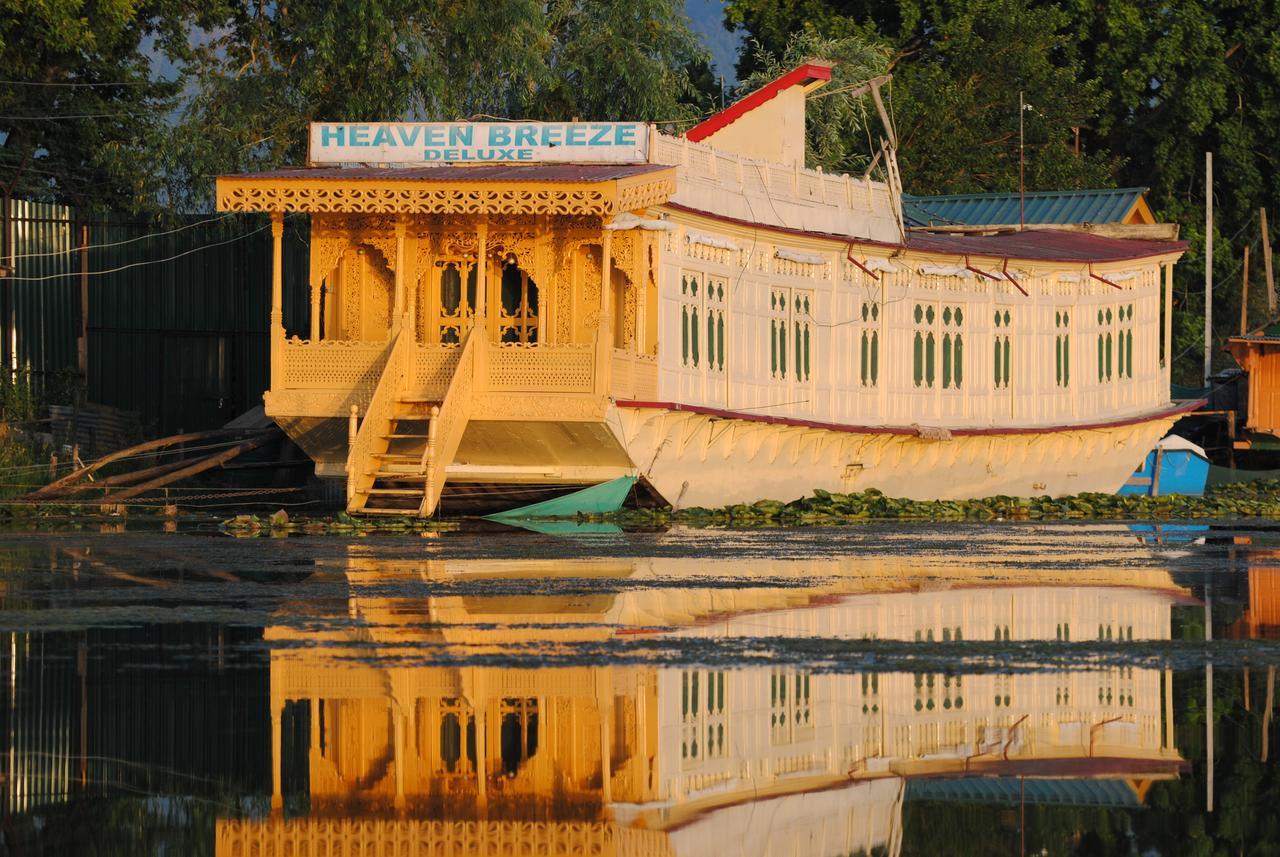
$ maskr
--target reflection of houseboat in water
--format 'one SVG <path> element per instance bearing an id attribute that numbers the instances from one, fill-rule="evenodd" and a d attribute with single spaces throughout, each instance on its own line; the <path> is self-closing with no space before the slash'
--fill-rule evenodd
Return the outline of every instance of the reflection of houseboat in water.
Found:
<path id="1" fill-rule="evenodd" d="M 441 503 L 508 506 L 611 481 L 638 479 L 646 491 L 675 505 L 713 505 L 869 488 L 915 498 L 1115 492 L 1176 417 L 1169 395 L 1172 268 L 1184 245 L 1045 230 L 978 236 L 909 233 L 904 228 L 894 151 L 888 143 L 876 159 L 888 169 L 886 183 L 805 169 L 804 97 L 831 78 L 830 66 L 812 62 L 793 71 L 676 138 L 639 123 L 315 125 L 310 158 L 325 166 L 219 178 L 220 210 L 271 213 L 276 252 L 270 334 L 271 385 L 265 409 L 315 461 L 318 477 L 345 481 L 349 510 L 431 515 Z M 285 213 L 310 215 L 310 302 L 285 317 L 280 243 Z M 440 164 L 509 156 L 531 164 Z"/>
<path id="2" fill-rule="evenodd" d="M 984 778 L 987 793 L 1004 791 L 1009 778 L 1026 778 L 1033 795 L 1069 780 L 1137 805 L 1152 782 L 1176 777 L 1186 766 L 1173 744 L 1172 681 L 1168 671 L 1119 665 L 1061 672 L 957 674 L 952 670 L 834 674 L 789 667 L 727 670 L 633 665 L 527 668 L 417 666 L 425 656 L 489 656 L 499 649 L 660 633 L 693 635 L 946 641 L 963 640 L 1168 639 L 1171 606 L 1189 598 L 1163 571 L 1124 569 L 1082 580 L 1077 572 L 1005 573 L 996 569 L 890 565 L 856 561 L 724 563 L 743 583 L 735 590 L 716 585 L 717 563 L 674 560 L 560 563 L 553 572 L 573 578 L 684 579 L 688 587 L 624 586 L 607 595 L 387 596 L 420 578 L 434 583 L 526 578 L 551 571 L 526 562 L 430 561 L 388 576 L 374 560 L 352 559 L 335 568 L 350 584 L 349 630 L 324 632 L 323 648 L 293 648 L 317 634 L 285 626 L 270 628 L 274 806 L 306 807 L 306 817 L 218 821 L 219 855 L 327 853 L 510 854 L 829 854 L 899 852 L 903 800 L 944 797 L 945 783 Z M 402 666 L 361 665 L 369 657 Z"/>

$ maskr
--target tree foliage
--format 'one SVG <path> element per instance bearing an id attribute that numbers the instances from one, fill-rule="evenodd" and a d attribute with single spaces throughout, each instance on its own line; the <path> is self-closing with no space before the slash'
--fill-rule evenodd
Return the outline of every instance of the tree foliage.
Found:
<path id="1" fill-rule="evenodd" d="M 868 96 L 853 94 L 861 85 L 886 73 L 889 57 L 887 49 L 873 41 L 855 37 L 827 39 L 809 29 L 792 35 L 781 53 L 776 55 L 759 45 L 755 45 L 753 71 L 741 81 L 737 92 L 744 94 L 759 88 L 810 58 L 819 58 L 836 62 L 831 79 L 824 88 L 808 98 L 806 104 L 806 159 L 810 166 L 819 166 L 829 171 L 862 172 L 878 145 L 878 132 L 872 129 L 879 123 L 869 120 Z"/>
<path id="2" fill-rule="evenodd" d="M 192 68 L 196 95 L 183 112 L 167 164 L 174 194 L 192 208 L 206 203 L 212 174 L 304 160 L 306 128 L 310 121 L 451 120 L 479 117 L 615 119 L 670 121 L 689 115 L 694 97 L 689 71 L 707 60 L 676 0 L 575 0 L 487 2 L 483 0 L 371 0 L 361 4 L 308 0 L 272 5 L 250 0 L 229 0 L 225 25 L 209 42 Z"/>
<path id="3" fill-rule="evenodd" d="M 1280 7 L 1271 0 L 1176 0 L 1155 4 L 1137 0 L 901 0 L 727 0 L 725 23 L 777 56 L 797 32 L 881 40 L 892 50 L 893 103 L 901 141 L 899 158 L 905 186 L 912 192 L 1009 191 L 1017 188 L 1019 91 L 1033 108 L 1024 113 L 1027 187 L 1035 190 L 1096 186 L 1143 186 L 1159 219 L 1179 223 L 1191 246 L 1177 270 L 1175 351 L 1182 381 L 1195 380 L 1202 343 L 1204 152 L 1213 151 L 1215 160 L 1215 344 L 1235 329 L 1238 318 L 1243 243 L 1253 243 L 1252 283 L 1262 282 L 1257 208 L 1269 205 L 1273 227 L 1280 217 L 1280 170 L 1272 146 L 1280 115 Z M 1251 320 L 1265 321 L 1265 295 L 1254 287 Z M 742 53 L 738 72 L 750 75 L 759 65 L 757 50 Z"/>
<path id="4" fill-rule="evenodd" d="M 153 197 L 159 185 L 159 164 L 155 154 L 166 132 L 165 119 L 179 92 L 179 84 L 154 70 L 155 50 L 179 59 L 188 55 L 187 31 L 198 18 L 193 4 L 183 0 L 72 0 L 54 3 L 31 0 L 0 0 L 0 76 L 8 81 L 0 86 L 0 189 L 11 196 L 131 208 Z"/>

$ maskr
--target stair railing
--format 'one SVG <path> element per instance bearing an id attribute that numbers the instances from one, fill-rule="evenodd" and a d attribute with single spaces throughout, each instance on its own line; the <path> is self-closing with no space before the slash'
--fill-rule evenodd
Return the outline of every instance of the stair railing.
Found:
<path id="1" fill-rule="evenodd" d="M 439 501 L 445 481 L 445 470 L 456 454 L 470 417 L 476 389 L 477 364 L 481 350 L 487 347 L 483 329 L 472 328 L 467 334 L 461 346 L 459 359 L 440 406 L 432 409 L 432 416 L 428 431 L 428 440 L 421 463 L 421 471 L 425 476 L 424 496 L 419 512 L 420 516 L 427 517 L 433 514 Z"/>
<path id="2" fill-rule="evenodd" d="M 350 444 L 346 465 L 348 511 L 357 511 L 362 508 L 374 481 L 371 471 L 373 454 L 385 451 L 386 437 L 394 417 L 396 404 L 409 388 L 415 370 L 416 346 L 413 329 L 403 329 L 394 335 L 388 357 L 355 436 L 354 442 Z"/>

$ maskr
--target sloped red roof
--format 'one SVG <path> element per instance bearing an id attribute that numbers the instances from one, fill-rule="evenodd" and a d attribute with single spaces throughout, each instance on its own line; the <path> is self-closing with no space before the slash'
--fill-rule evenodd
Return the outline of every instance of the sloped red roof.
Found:
<path id="1" fill-rule="evenodd" d="M 1124 261 L 1184 251 L 1189 246 L 1187 241 L 1166 241 L 1110 238 L 1083 232 L 1051 230 L 1028 230 L 985 236 L 943 235 L 928 233 L 908 233 L 906 245 L 911 250 L 962 255 L 1017 258 L 1031 260 L 1086 263 Z"/>
<path id="2" fill-rule="evenodd" d="M 697 142 L 703 140 L 737 120 L 747 113 L 774 98 L 781 92 L 793 86 L 806 84 L 815 80 L 830 81 L 833 67 L 829 64 L 810 62 L 798 67 L 735 102 L 687 131 L 684 136 L 690 141 Z"/>

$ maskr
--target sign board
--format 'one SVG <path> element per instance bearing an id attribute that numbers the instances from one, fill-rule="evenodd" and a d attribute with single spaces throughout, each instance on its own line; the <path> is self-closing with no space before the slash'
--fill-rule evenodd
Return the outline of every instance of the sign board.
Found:
<path id="1" fill-rule="evenodd" d="M 462 122 L 456 123 L 311 123 L 308 161 L 313 164 L 353 163 L 393 163 L 398 164 L 580 162 L 637 163 L 647 162 L 649 138 L 648 125 L 638 122 L 523 122 L 479 123 Z"/>

